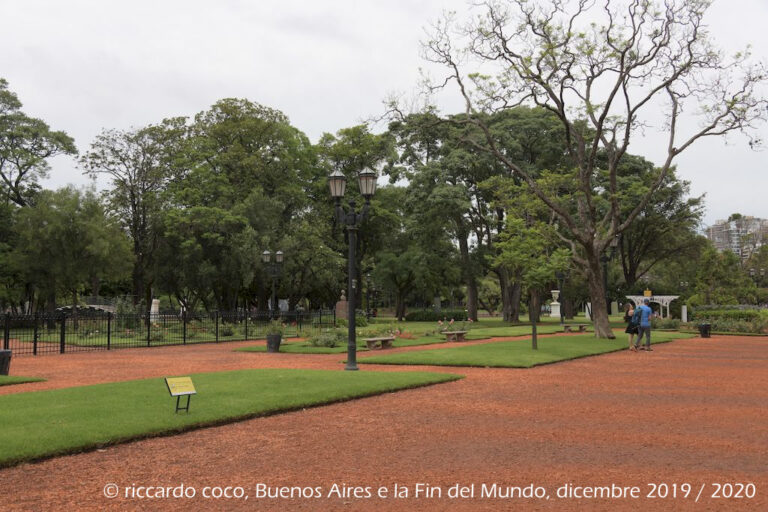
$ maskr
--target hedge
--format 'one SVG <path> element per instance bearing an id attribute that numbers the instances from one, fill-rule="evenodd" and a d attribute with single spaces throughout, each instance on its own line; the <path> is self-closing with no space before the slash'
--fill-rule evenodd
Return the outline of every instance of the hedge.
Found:
<path id="1" fill-rule="evenodd" d="M 428 310 L 422 310 L 418 311 L 413 311 L 406 314 L 405 319 L 407 321 L 429 321 L 436 322 L 444 319 L 448 320 L 452 319 L 456 321 L 464 321 L 468 320 L 467 313 L 465 310 L 444 310 L 440 311 Z"/>

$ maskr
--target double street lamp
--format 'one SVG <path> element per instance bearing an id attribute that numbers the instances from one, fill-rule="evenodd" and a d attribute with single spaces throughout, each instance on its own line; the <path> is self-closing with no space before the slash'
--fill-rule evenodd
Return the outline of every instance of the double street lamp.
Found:
<path id="1" fill-rule="evenodd" d="M 335 201 L 335 210 L 337 221 L 347 227 L 349 250 L 348 255 L 348 344 L 346 370 L 358 370 L 356 359 L 356 333 L 355 318 L 357 293 L 356 266 L 356 256 L 357 234 L 358 228 L 366 216 L 370 207 L 370 200 L 375 192 L 377 181 L 377 173 L 367 167 L 358 174 L 360 193 L 366 201 L 360 212 L 356 212 L 356 203 L 354 199 L 349 200 L 349 209 L 345 210 L 341 203 L 346 191 L 346 176 L 338 170 L 334 171 L 329 177 L 330 192 Z"/>
<path id="2" fill-rule="evenodd" d="M 282 265 L 284 257 L 284 253 L 279 250 L 275 253 L 275 258 L 273 263 L 271 263 L 271 253 L 269 250 L 265 250 L 261 256 L 262 261 L 265 265 L 267 273 L 272 278 L 272 290 L 271 311 L 270 318 L 277 318 L 277 312 L 278 308 L 276 286 L 277 279 L 282 274 Z"/>

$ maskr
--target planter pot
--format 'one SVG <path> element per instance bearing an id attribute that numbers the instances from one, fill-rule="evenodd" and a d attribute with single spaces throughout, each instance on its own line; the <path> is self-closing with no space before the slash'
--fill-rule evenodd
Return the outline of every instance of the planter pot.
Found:
<path id="1" fill-rule="evenodd" d="M 281 341 L 282 334 L 267 334 L 267 352 L 279 352 L 280 345 Z"/>
<path id="2" fill-rule="evenodd" d="M 10 366 L 11 358 L 11 354 L 12 354 L 11 350 L 0 350 L 0 375 L 8 375 Z"/>

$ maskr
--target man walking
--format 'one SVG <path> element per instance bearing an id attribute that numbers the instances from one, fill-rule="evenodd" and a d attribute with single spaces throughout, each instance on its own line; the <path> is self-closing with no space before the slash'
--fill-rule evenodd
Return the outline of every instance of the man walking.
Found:
<path id="1" fill-rule="evenodd" d="M 649 305 L 649 299 L 645 298 L 642 305 L 638 306 L 635 310 L 633 317 L 634 322 L 639 325 L 637 339 L 634 346 L 636 351 L 639 347 L 644 334 L 646 338 L 646 341 L 644 350 L 648 351 L 652 351 L 651 346 L 651 322 L 652 310 Z"/>

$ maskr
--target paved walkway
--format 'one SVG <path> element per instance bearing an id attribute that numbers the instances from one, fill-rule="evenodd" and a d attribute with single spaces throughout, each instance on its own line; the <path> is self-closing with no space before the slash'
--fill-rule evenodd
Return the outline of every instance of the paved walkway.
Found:
<path id="1" fill-rule="evenodd" d="M 768 506 L 768 338 L 715 337 L 675 341 L 657 346 L 652 353 L 621 352 L 529 369 L 428 368 L 467 375 L 460 381 L 264 418 L 162 438 L 139 441 L 98 451 L 0 470 L 3 510 L 238 510 L 509 510 L 523 505 L 525 509 L 674 510 L 765 510 Z M 15 375 L 36 369 L 49 372 L 50 383 L 23 385 L 32 390 L 74 381 L 84 374 L 94 382 L 122 379 L 127 371 L 134 377 L 249 367 L 339 368 L 339 354 L 323 356 L 231 352 L 238 344 L 226 344 L 82 354 L 13 360 Z M 193 486 L 198 492 L 194 499 L 105 499 L 102 491 L 107 483 L 117 483 L 123 496 L 126 486 Z M 557 499 L 556 489 L 569 484 L 576 486 L 639 486 L 641 499 Z M 481 498 L 482 484 L 503 486 L 543 486 L 551 499 L 533 500 Z M 258 499 L 258 485 L 319 487 L 322 498 Z M 755 499 L 711 499 L 716 483 L 753 482 L 758 491 Z M 243 486 L 249 500 L 205 499 L 200 496 L 205 486 Z M 372 498 L 327 497 L 332 485 L 370 487 Z M 651 483 L 677 487 L 678 498 L 646 499 Z M 447 490 L 456 484 L 475 485 L 475 498 L 449 499 Z M 418 483 L 442 489 L 442 497 L 413 497 Z M 395 483 L 409 489 L 409 498 L 393 497 Z M 386 487 L 390 493 L 387 499 L 375 497 L 378 487 Z M 362 369 L 404 370 L 403 367 L 367 366 Z M 687 500 L 679 485 L 686 483 L 693 487 Z M 705 488 L 697 504 L 693 501 L 703 483 Z"/>

